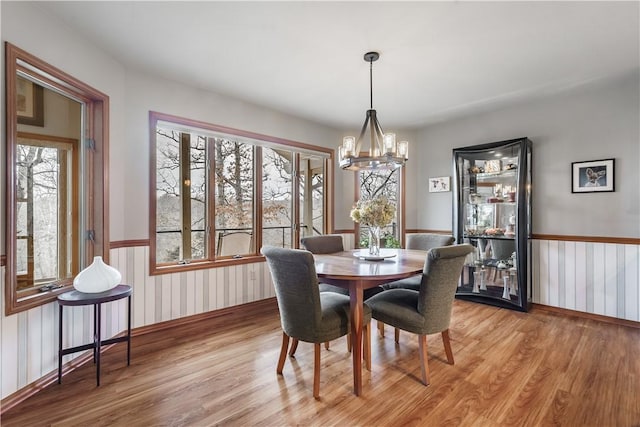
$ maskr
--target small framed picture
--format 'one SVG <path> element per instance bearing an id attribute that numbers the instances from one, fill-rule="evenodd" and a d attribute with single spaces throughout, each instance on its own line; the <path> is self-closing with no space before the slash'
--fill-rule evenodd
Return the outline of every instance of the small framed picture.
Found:
<path id="1" fill-rule="evenodd" d="M 572 162 L 572 193 L 605 192 L 611 192 L 615 191 L 614 180 L 614 169 L 615 159 L 605 159 L 592 161 Z"/>
<path id="2" fill-rule="evenodd" d="M 17 119 L 19 124 L 23 124 L 44 127 L 44 114 L 43 87 L 29 80 L 19 77 L 17 77 L 16 102 Z"/>
<path id="3" fill-rule="evenodd" d="M 446 192 L 450 191 L 450 176 L 442 177 L 429 178 L 429 192 Z"/>

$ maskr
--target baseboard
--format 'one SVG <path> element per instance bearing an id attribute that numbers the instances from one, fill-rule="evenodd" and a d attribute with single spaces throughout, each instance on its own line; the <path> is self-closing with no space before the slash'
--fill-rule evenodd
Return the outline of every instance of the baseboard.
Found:
<path id="1" fill-rule="evenodd" d="M 196 322 L 223 316 L 242 313 L 248 310 L 252 311 L 270 309 L 277 309 L 277 302 L 275 297 L 269 298 L 244 304 L 237 305 L 221 309 L 184 317 L 177 319 L 161 322 L 146 326 L 132 329 L 132 336 L 138 336 Z"/>
<path id="2" fill-rule="evenodd" d="M 569 317 L 575 317 L 599 321 L 601 322 L 640 329 L 640 322 L 623 319 L 579 311 L 564 308 L 556 307 L 535 303 L 533 303 L 531 307 L 533 309 L 550 312 Z"/>
<path id="3" fill-rule="evenodd" d="M 266 299 L 203 313 L 132 329 L 132 337 L 138 336 L 208 319 L 230 315 L 240 315 L 247 312 L 253 312 L 263 310 L 272 310 L 277 313 L 277 302 L 275 297 L 271 297 Z M 56 369 L 8 396 L 0 401 L 0 416 L 4 413 L 50 385 L 57 382 L 57 369 Z M 93 360 L 93 355 L 92 351 L 87 351 L 63 365 L 62 370 L 63 377 L 84 364 Z M 101 354 L 107 351 L 115 344 L 102 347 Z M 124 336 L 125 331 L 115 336 Z"/>

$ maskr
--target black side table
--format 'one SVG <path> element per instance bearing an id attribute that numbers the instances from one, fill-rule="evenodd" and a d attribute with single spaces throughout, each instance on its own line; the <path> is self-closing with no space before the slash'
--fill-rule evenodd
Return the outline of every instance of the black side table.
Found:
<path id="1" fill-rule="evenodd" d="M 93 358 L 96 365 L 96 370 L 97 386 L 100 386 L 100 354 L 101 346 L 127 341 L 127 365 L 130 365 L 131 323 L 131 302 L 132 288 L 128 285 L 119 285 L 114 288 L 104 292 L 98 293 L 85 293 L 75 290 L 60 294 L 57 298 L 59 305 L 59 327 L 58 384 L 61 384 L 62 372 L 62 361 L 63 355 L 69 354 L 84 350 L 93 349 Z M 83 306 L 85 305 L 94 305 L 94 339 L 92 343 L 82 345 L 65 349 L 62 348 L 63 328 L 63 306 Z M 101 337 L 101 304 L 121 299 L 127 297 L 128 299 L 128 310 L 127 317 L 128 321 L 127 334 L 124 336 L 102 340 Z"/>

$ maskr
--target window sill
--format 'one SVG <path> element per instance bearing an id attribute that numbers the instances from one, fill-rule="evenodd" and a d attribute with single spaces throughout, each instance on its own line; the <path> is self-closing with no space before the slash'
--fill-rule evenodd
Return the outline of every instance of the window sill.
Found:
<path id="1" fill-rule="evenodd" d="M 58 288 L 42 292 L 33 293 L 20 297 L 15 301 L 13 301 L 7 297 L 7 303 L 5 309 L 5 315 L 7 316 L 34 308 L 52 302 L 56 301 L 58 295 L 73 289 L 72 283 Z"/>
<path id="2" fill-rule="evenodd" d="M 189 271 L 207 269 L 212 269 L 237 265 L 264 262 L 265 260 L 264 256 L 260 255 L 248 255 L 241 258 L 231 258 L 219 259 L 214 261 L 196 262 L 187 264 L 157 265 L 150 265 L 150 275 L 152 276 L 166 274 Z"/>

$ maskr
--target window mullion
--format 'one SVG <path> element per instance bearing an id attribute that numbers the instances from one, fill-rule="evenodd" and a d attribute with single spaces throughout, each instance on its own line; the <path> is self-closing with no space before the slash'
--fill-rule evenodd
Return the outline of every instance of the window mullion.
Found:
<path id="1" fill-rule="evenodd" d="M 263 153 L 262 147 L 258 146 L 254 146 L 254 192 L 253 196 L 254 198 L 253 233 L 254 237 L 253 241 L 254 247 L 253 249 L 254 253 L 258 253 L 260 248 L 262 247 L 263 233 L 262 234 L 263 226 L 263 174 L 259 172 L 262 171 Z"/>
<path id="2" fill-rule="evenodd" d="M 192 258 L 191 249 L 191 198 L 191 193 L 190 189 L 191 179 L 190 171 L 191 167 L 190 162 L 190 133 L 180 133 L 180 175 L 181 179 L 180 183 L 181 193 L 182 241 L 182 260 L 189 260 Z"/>
<path id="3" fill-rule="evenodd" d="M 215 138 L 211 137 L 207 137 L 206 173 L 206 197 L 205 201 L 206 211 L 206 220 L 207 222 L 205 232 L 207 245 L 205 258 L 211 260 L 215 260 L 215 249 L 216 239 L 215 218 L 216 204 L 215 199 L 216 177 L 214 169 L 216 152 L 215 147 Z"/>

